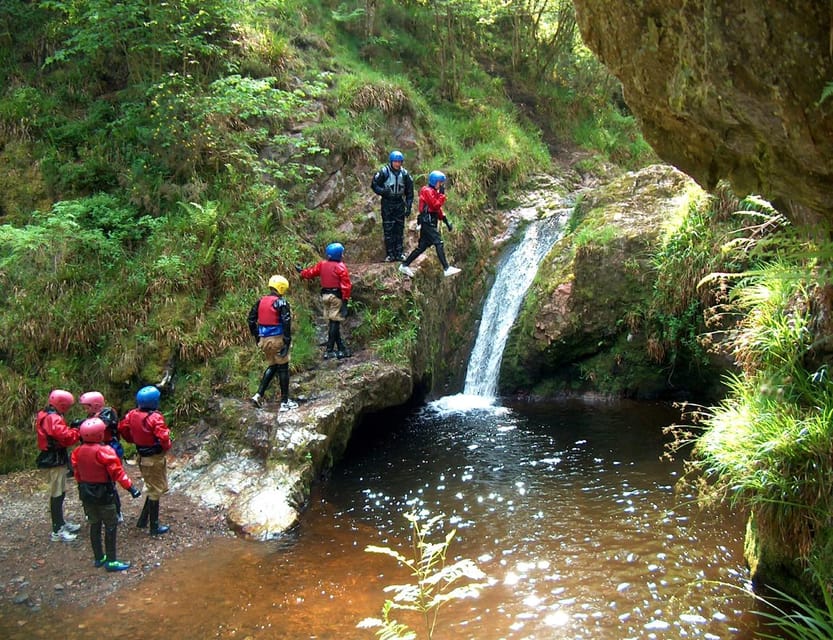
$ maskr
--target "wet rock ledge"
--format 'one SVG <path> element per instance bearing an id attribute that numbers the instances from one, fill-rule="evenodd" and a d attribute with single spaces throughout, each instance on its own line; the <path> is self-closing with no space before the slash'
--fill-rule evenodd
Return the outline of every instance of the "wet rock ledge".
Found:
<path id="1" fill-rule="evenodd" d="M 246 538 L 265 540 L 279 536 L 295 524 L 314 480 L 342 456 L 354 428 L 366 414 L 405 404 L 412 395 L 412 374 L 408 368 L 359 357 L 340 361 L 327 361 L 317 370 L 300 375 L 291 381 L 291 396 L 299 401 L 298 409 L 281 413 L 272 388 L 267 392 L 272 399 L 258 410 L 245 399 L 216 398 L 207 418 L 183 432 L 175 443 L 169 469 L 171 490 L 181 492 L 208 507 L 224 510 L 230 528 Z"/>

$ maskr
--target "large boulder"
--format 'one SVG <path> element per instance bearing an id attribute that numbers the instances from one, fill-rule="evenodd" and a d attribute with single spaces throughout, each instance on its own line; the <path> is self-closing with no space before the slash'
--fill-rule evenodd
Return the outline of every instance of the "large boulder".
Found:
<path id="1" fill-rule="evenodd" d="M 829 217 L 833 204 L 833 99 L 821 102 L 824 88 L 833 81 L 833 23 L 829 3 L 812 0 L 738 0 L 731 2 L 656 0 L 616 3 L 605 0 L 575 0 L 577 16 L 584 41 L 622 82 L 626 101 L 639 120 L 645 137 L 662 159 L 678 167 L 710 190 L 720 179 L 729 178 L 736 194 L 758 193 L 775 202 L 801 220 L 797 214 L 800 208 Z"/>

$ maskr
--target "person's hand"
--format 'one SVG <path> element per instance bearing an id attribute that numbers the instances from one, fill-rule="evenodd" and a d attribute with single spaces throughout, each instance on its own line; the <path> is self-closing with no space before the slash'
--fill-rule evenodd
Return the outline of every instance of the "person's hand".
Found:
<path id="1" fill-rule="evenodd" d="M 291 341 L 289 340 L 284 339 L 284 344 L 278 354 L 279 357 L 285 357 L 288 355 L 290 347 Z"/>
<path id="2" fill-rule="evenodd" d="M 260 340 L 260 336 L 258 335 L 254 335 L 253 337 L 255 341 L 256 345 L 259 345 Z"/>
<path id="3" fill-rule="evenodd" d="M 453 226 L 449 219 L 444 217 L 443 221 L 445 225 L 449 232 L 453 231 Z"/>
<path id="4" fill-rule="evenodd" d="M 137 498 L 141 495 L 141 491 L 134 485 L 132 486 L 131 486 L 129 490 L 128 490 L 133 499 Z"/>
<path id="5" fill-rule="evenodd" d="M 296 272 L 301 273 L 303 269 L 302 265 L 298 264 L 295 264 L 295 268 Z"/>
<path id="6" fill-rule="evenodd" d="M 69 427 L 74 429 L 78 429 L 83 421 L 83 419 L 78 419 L 74 420 L 69 423 Z"/>
<path id="7" fill-rule="evenodd" d="M 410 208 L 408 208 L 406 212 L 406 217 L 409 217 L 412 213 L 412 209 Z"/>
<path id="8" fill-rule="evenodd" d="M 343 319 L 347 318 L 348 314 L 348 302 L 346 301 L 342 301 L 339 315 L 340 315 L 342 319 Z"/>
<path id="9" fill-rule="evenodd" d="M 440 183 L 437 190 L 440 194 L 444 194 L 445 192 L 445 185 L 444 183 Z"/>

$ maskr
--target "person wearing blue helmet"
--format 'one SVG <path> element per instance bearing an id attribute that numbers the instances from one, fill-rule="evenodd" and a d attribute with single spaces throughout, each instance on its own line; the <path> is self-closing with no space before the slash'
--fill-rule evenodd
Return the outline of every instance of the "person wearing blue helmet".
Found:
<path id="1" fill-rule="evenodd" d="M 158 411 L 161 393 L 156 386 L 144 386 L 136 394 L 137 407 L 127 412 L 118 425 L 119 434 L 128 442 L 135 444 L 139 460 L 139 466 L 147 494 L 147 497 L 137 524 L 139 528 L 149 527 L 150 534 L 156 536 L 169 532 L 169 526 L 159 524 L 159 498 L 169 490 L 167 475 L 167 462 L 166 453 L 172 446 L 170 434 L 163 415 Z"/>
<path id="2" fill-rule="evenodd" d="M 340 360 L 352 356 L 351 352 L 345 345 L 341 335 L 341 324 L 346 318 L 348 314 L 348 303 L 352 290 L 352 285 L 348 269 L 342 260 L 345 248 L 339 243 L 331 243 L 326 247 L 325 254 L 327 259 L 305 269 L 296 264 L 296 269 L 303 279 L 320 278 L 322 303 L 324 319 L 328 324 L 328 337 L 324 359 L 329 359 L 335 357 Z"/>
<path id="3" fill-rule="evenodd" d="M 395 150 L 390 153 L 388 164 L 383 166 L 375 173 L 371 182 L 371 187 L 374 192 L 381 197 L 381 212 L 385 249 L 386 253 L 385 262 L 403 261 L 405 257 L 403 247 L 404 237 L 405 219 L 411 213 L 414 197 L 414 188 L 413 181 L 407 170 L 403 167 L 404 155 L 399 151 Z"/>
<path id="4" fill-rule="evenodd" d="M 418 222 L 420 226 L 419 244 L 401 264 L 398 270 L 410 278 L 414 277 L 415 273 L 410 264 L 429 247 L 434 246 L 443 269 L 443 274 L 447 277 L 460 273 L 461 269 L 449 265 L 445 253 L 442 237 L 439 231 L 439 221 L 443 222 L 449 231 L 453 231 L 453 226 L 444 212 L 442 208 L 446 200 L 445 190 L 446 176 L 441 171 L 435 170 L 430 172 L 428 179 L 428 184 L 422 187 L 419 193 L 419 207 Z"/>

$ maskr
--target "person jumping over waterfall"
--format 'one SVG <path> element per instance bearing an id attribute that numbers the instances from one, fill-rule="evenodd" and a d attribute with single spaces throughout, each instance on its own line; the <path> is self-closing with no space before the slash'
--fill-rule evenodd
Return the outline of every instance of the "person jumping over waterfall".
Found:
<path id="1" fill-rule="evenodd" d="M 453 230 L 452 224 L 444 212 L 442 208 L 446 200 L 445 189 L 446 176 L 440 171 L 435 170 L 430 172 L 428 179 L 428 184 L 422 187 L 419 193 L 418 214 L 418 222 L 420 230 L 419 244 L 402 263 L 399 267 L 399 271 L 409 277 L 414 277 L 415 273 L 410 264 L 430 246 L 435 246 L 438 257 L 443 269 L 444 276 L 448 277 L 460 273 L 461 269 L 449 265 L 446 257 L 442 238 L 438 226 L 441 220 L 449 231 Z"/>

